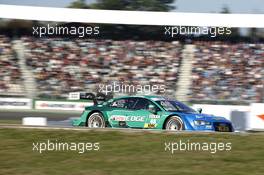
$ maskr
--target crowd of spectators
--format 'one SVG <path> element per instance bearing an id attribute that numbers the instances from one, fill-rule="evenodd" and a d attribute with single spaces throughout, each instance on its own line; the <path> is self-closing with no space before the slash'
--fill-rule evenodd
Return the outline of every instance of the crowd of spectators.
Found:
<path id="1" fill-rule="evenodd" d="M 11 41 L 8 37 L 0 35 L 0 94 L 3 95 L 24 95 L 23 80 L 21 75 L 21 71 L 19 67 L 18 60 L 16 56 L 15 52 L 12 46 L 13 46 Z"/>
<path id="2" fill-rule="evenodd" d="M 95 92 L 99 90 L 99 85 L 123 84 L 134 85 L 165 85 L 165 93 L 160 93 L 160 95 L 175 96 L 181 62 L 184 45 L 176 41 L 172 42 L 154 41 L 138 41 L 126 40 L 122 41 L 110 40 L 98 40 L 90 39 L 80 40 L 76 39 L 72 40 L 67 40 L 59 38 L 40 39 L 36 39 L 29 37 L 24 37 L 20 39 L 24 45 L 26 64 L 32 71 L 36 81 L 38 97 L 44 97 L 63 98 L 68 97 L 69 92 L 79 91 L 90 92 Z M 195 47 L 192 68 L 192 81 L 190 97 L 191 100 L 222 100 L 239 101 L 262 102 L 264 94 L 264 44 L 231 43 L 225 42 L 201 42 L 194 42 Z M 23 81 L 17 58 L 12 46 L 12 42 L 8 37 L 0 36 L 0 94 L 17 93 L 23 91 Z"/>
<path id="3" fill-rule="evenodd" d="M 69 92 L 78 91 L 98 91 L 98 84 L 107 85 L 115 83 L 117 84 L 140 85 L 165 85 L 165 95 L 175 95 L 176 86 L 181 58 L 182 45 L 178 42 L 148 41 L 135 41 L 127 40 L 123 41 L 105 40 L 95 40 L 91 39 L 83 40 L 66 40 L 51 38 L 53 39 L 37 39 L 37 42 L 32 38 L 23 38 L 27 61 L 27 65 L 32 68 L 37 83 L 39 96 L 62 97 L 67 97 Z"/>
<path id="4" fill-rule="evenodd" d="M 246 101 L 255 102 L 259 102 L 262 100 L 264 91 L 264 44 L 251 44 L 241 43 L 235 44 L 224 42 L 195 42 L 196 49 L 194 55 L 192 75 L 191 99 L 218 100 Z"/>

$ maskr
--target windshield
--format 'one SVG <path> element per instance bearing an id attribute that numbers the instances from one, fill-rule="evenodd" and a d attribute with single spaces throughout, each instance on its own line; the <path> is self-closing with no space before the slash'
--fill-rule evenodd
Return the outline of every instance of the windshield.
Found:
<path id="1" fill-rule="evenodd" d="M 163 107 L 166 111 L 177 111 L 184 112 L 193 113 L 197 113 L 196 111 L 186 105 L 182 103 L 177 101 L 165 100 L 159 100 L 161 101 L 156 101 L 159 105 Z"/>

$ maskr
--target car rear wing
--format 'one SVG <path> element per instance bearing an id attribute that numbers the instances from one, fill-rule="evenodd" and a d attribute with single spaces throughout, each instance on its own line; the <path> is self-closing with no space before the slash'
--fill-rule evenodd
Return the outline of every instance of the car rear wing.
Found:
<path id="1" fill-rule="evenodd" d="M 69 98 L 67 99 L 72 100 L 92 100 L 95 106 L 96 105 L 102 103 L 112 98 L 113 98 L 113 96 L 108 94 L 109 95 L 107 95 L 103 93 L 96 93 L 98 94 L 83 92 L 72 92 L 70 93 L 69 94 Z"/>

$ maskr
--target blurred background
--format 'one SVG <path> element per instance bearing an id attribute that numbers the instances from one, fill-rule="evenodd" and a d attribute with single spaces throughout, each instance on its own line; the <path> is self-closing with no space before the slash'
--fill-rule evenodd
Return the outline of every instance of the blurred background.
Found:
<path id="1" fill-rule="evenodd" d="M 164 34 L 164 26 L 111 25 L 101 24 L 66 23 L 19 20 L 0 19 L 0 127 L 0 163 L 0 174 L 45 174 L 97 174 L 136 174 L 173 174 L 222 174 L 263 174 L 263 134 L 258 134 L 247 133 L 226 135 L 207 133 L 176 134 L 140 133 L 128 133 L 92 131 L 82 132 L 70 131 L 71 119 L 75 118 L 80 116 L 85 106 L 92 104 L 87 101 L 68 99 L 69 93 L 81 91 L 88 92 L 97 92 L 99 84 L 125 83 L 131 85 L 165 85 L 165 93 L 157 92 L 158 95 L 171 97 L 187 103 L 196 109 L 202 107 L 204 113 L 212 114 L 225 117 L 232 122 L 237 131 L 264 131 L 263 107 L 264 103 L 264 30 L 253 28 L 231 28 L 231 35 L 219 35 L 213 38 L 208 35 L 176 35 L 172 38 Z M 25 5 L 57 7 L 152 11 L 183 12 L 238 13 L 264 13 L 263 0 L 240 1 L 235 0 L 96 0 L 89 1 L 80 0 L 47 0 L 43 1 L 23 0 L 0 0 L 0 4 Z M 102 142 L 103 149 L 98 152 L 91 152 L 84 156 L 80 156 L 73 152 L 56 152 L 41 155 L 32 151 L 32 142 L 40 142 L 46 140 L 73 142 Z M 164 142 L 175 141 L 182 140 L 188 142 L 210 143 L 232 142 L 232 152 L 223 151 L 213 155 L 208 152 L 179 152 L 173 156 L 164 151 Z M 81 38 L 71 35 L 48 35 L 41 37 L 33 35 L 32 27 L 48 25 L 55 26 L 100 26 L 100 34 Z M 34 117 L 47 120 L 46 125 L 50 127 L 67 127 L 67 130 L 61 130 L 4 129 L 5 125 L 13 127 L 20 127 L 23 117 Z"/>
<path id="2" fill-rule="evenodd" d="M 80 38 L 72 36 L 61 36 L 51 35 L 40 38 L 32 35 L 32 26 L 44 26 L 48 24 L 64 26 L 82 26 L 89 24 L 72 23 L 61 23 L 34 21 L 0 19 L 0 97 L 24 97 L 32 99 L 67 99 L 69 92 L 75 92 L 79 91 L 92 92 L 98 91 L 98 84 L 126 83 L 136 85 L 165 85 L 166 92 L 156 94 L 172 97 L 182 101 L 194 103 L 248 104 L 254 102 L 264 102 L 264 30 L 252 28 L 233 28 L 231 35 L 223 35 L 213 38 L 206 35 L 179 35 L 173 38 L 164 35 L 164 26 L 156 26 L 116 25 L 96 24 L 100 29 L 100 35 L 87 38 Z M 175 1 L 171 0 L 165 1 L 154 0 L 148 1 L 110 0 L 86 1 L 82 0 L 70 1 L 33 3 L 33 1 L 7 1 L 1 0 L 0 3 L 22 5 L 57 6 L 64 6 L 72 8 L 86 8 L 124 10 L 168 11 L 188 11 L 191 7 L 187 8 L 183 1 Z M 241 12 L 263 12 L 258 0 L 252 1 L 245 11 L 245 4 L 237 4 L 224 0 L 219 3 L 212 4 L 206 1 L 199 1 L 204 3 L 203 8 L 197 8 L 197 12 L 211 12 L 224 13 Z"/>

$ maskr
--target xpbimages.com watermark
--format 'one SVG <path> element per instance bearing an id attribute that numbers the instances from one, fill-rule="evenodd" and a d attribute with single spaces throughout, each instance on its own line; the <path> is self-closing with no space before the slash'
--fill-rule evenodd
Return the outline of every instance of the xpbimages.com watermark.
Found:
<path id="1" fill-rule="evenodd" d="M 99 26 L 58 26 L 57 24 L 53 25 L 48 24 L 45 26 L 36 26 L 32 27 L 32 34 L 35 36 L 41 37 L 49 35 L 58 36 L 62 35 L 63 36 L 67 35 L 70 36 L 75 36 L 81 38 L 88 36 L 97 35 L 99 35 L 100 31 L 100 30 Z"/>
<path id="2" fill-rule="evenodd" d="M 99 151 L 100 149 L 100 143 L 98 142 L 61 142 L 57 140 L 53 141 L 49 140 L 47 140 L 43 142 L 33 142 L 32 145 L 32 151 L 40 153 L 46 152 L 59 151 L 57 152 L 66 151 L 72 151 L 82 154 L 86 152 L 95 151 Z"/>
<path id="3" fill-rule="evenodd" d="M 165 152 L 169 152 L 169 153 L 173 154 L 177 152 L 187 152 L 191 151 L 196 152 L 202 151 L 203 152 L 209 152 L 213 154 L 214 154 L 220 151 L 231 151 L 232 147 L 232 143 L 228 142 L 227 143 L 221 142 L 191 142 L 190 140 L 184 141 L 181 140 L 177 142 L 165 142 L 164 145 Z"/>
<path id="4" fill-rule="evenodd" d="M 107 95 L 109 93 L 123 93 L 127 94 L 136 93 L 142 94 L 142 93 L 146 94 L 157 93 L 165 93 L 166 89 L 165 90 L 165 85 L 151 85 L 147 84 L 143 85 L 138 84 L 138 85 L 131 84 L 125 83 L 120 83 L 114 82 L 111 84 L 106 84 L 108 85 L 103 84 L 99 84 L 99 92 L 104 93 Z"/>
<path id="5" fill-rule="evenodd" d="M 213 38 L 218 37 L 216 36 L 231 35 L 232 33 L 232 32 L 231 28 L 225 27 L 208 27 L 190 26 L 165 26 L 164 29 L 164 35 L 168 36 L 172 38 L 176 37 L 179 35 L 197 35 L 195 36 L 207 35 Z"/>

